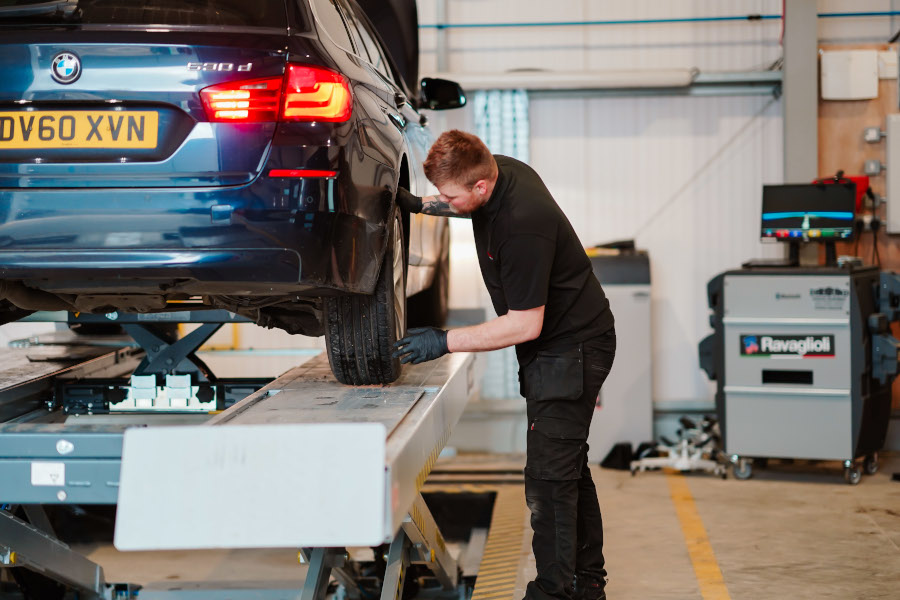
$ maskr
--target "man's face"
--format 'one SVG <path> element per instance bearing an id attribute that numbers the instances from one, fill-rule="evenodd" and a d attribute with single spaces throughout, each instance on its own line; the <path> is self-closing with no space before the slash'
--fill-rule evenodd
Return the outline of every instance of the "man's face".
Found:
<path id="1" fill-rule="evenodd" d="M 470 189 L 463 185 L 450 182 L 437 186 L 441 201 L 449 203 L 458 214 L 469 214 L 483 206 L 488 199 L 486 192 L 487 185 L 485 181 L 480 180 Z"/>

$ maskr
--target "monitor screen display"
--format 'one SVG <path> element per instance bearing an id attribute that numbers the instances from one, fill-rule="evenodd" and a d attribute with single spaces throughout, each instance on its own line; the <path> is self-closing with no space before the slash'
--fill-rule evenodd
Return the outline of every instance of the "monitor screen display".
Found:
<path id="1" fill-rule="evenodd" d="M 763 239 L 775 239 L 779 241 L 846 241 L 852 239 L 854 232 L 854 225 L 856 196 L 854 183 L 838 183 L 829 185 L 813 184 L 765 185 L 763 192 L 761 234 Z"/>

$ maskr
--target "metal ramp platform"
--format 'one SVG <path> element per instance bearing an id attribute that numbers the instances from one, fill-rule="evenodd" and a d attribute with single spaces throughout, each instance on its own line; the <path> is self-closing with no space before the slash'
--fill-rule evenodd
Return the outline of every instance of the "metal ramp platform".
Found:
<path id="1" fill-rule="evenodd" d="M 434 362 L 405 369 L 400 379 L 387 387 L 347 387 L 334 381 L 324 356 L 316 357 L 201 426 L 135 429 L 125 432 L 116 544 L 121 549 L 229 548 L 250 547 L 360 546 L 384 543 L 397 531 L 474 389 L 474 356 L 456 353 Z M 213 496 L 262 508 L 254 522 L 228 524 L 204 517 L 203 500 Z M 164 515 L 153 509 L 166 505 Z"/>
<path id="2" fill-rule="evenodd" d="M 351 598 L 359 596 L 345 547 L 389 545 L 381 597 L 392 600 L 402 585 L 408 564 L 424 564 L 447 591 L 457 586 L 458 569 L 419 492 L 476 386 L 476 363 L 473 355 L 453 354 L 435 362 L 404 369 L 403 377 L 391 386 L 352 388 L 336 383 L 322 354 L 216 415 L 159 415 L 129 415 L 127 422 L 92 424 L 90 415 L 67 419 L 36 404 L 0 426 L 0 505 L 8 510 L 0 510 L 0 566 L 30 568 L 72 587 L 88 598 L 132 598 L 136 590 L 130 586 L 108 586 L 101 569 L 54 538 L 40 504 L 118 504 L 115 543 L 121 550 L 191 548 L 297 548 L 310 564 L 301 599 L 324 599 L 330 576 L 338 580 Z M 142 358 L 138 349 L 128 347 L 90 354 L 89 361 L 103 360 L 124 372 Z M 214 507 L 228 505 L 241 509 L 226 516 Z M 25 520 L 12 515 L 17 505 L 27 508 Z M 46 376 L 73 370 L 71 364 Z"/>

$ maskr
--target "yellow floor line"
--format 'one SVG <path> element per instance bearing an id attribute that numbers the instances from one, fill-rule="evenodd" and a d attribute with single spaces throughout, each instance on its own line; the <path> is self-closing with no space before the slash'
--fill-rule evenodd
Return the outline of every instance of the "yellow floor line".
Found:
<path id="1" fill-rule="evenodd" d="M 690 557 L 700 589 L 703 600 L 730 600 L 730 596 L 726 587 L 721 570 L 716 560 L 704 526 L 689 488 L 686 477 L 679 473 L 667 473 L 671 496 L 679 519 Z"/>
<path id="2" fill-rule="evenodd" d="M 502 600 L 512 598 L 517 580 L 523 535 L 525 530 L 527 508 L 525 504 L 523 488 L 510 486 L 497 490 L 488 537 L 476 580 L 471 600 Z"/>

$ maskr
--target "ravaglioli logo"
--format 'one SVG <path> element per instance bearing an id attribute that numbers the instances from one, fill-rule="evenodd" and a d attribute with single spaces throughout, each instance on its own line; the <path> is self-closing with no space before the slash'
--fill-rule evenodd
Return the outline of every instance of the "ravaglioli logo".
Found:
<path id="1" fill-rule="evenodd" d="M 788 293 L 776 292 L 775 296 L 776 300 L 793 300 L 801 298 L 801 294 L 797 293 Z"/>
<path id="2" fill-rule="evenodd" d="M 740 335 L 740 351 L 743 356 L 796 358 L 817 358 L 834 356 L 834 335 L 826 335 L 792 336 L 779 335 Z"/>
<path id="3" fill-rule="evenodd" d="M 72 83 L 78 79 L 81 73 L 81 64 L 80 60 L 74 53 L 68 52 L 61 52 L 54 57 L 51 62 L 51 75 L 54 80 L 63 84 L 68 84 Z"/>

